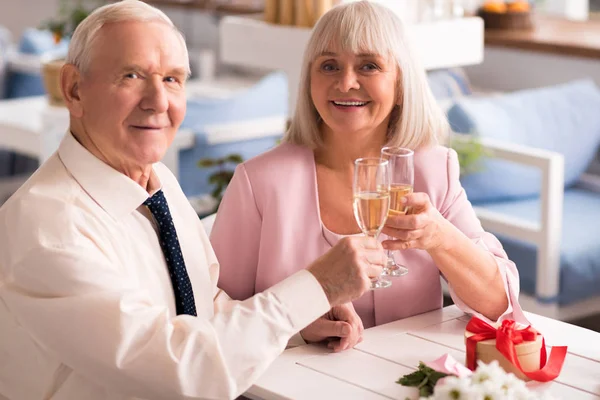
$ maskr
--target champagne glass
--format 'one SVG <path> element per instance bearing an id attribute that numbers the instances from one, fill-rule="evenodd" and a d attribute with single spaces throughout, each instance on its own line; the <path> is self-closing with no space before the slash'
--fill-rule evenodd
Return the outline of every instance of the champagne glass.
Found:
<path id="1" fill-rule="evenodd" d="M 353 208 L 355 218 L 361 230 L 365 235 L 376 239 L 383 227 L 387 218 L 390 202 L 390 178 L 389 174 L 388 161 L 380 158 L 358 158 L 355 162 L 353 185 Z M 384 288 L 391 286 L 391 281 L 380 277 L 371 279 L 371 289 Z"/>
<path id="2" fill-rule="evenodd" d="M 384 147 L 381 151 L 381 157 L 389 162 L 390 180 L 390 206 L 388 216 L 405 215 L 409 211 L 408 207 L 402 202 L 402 198 L 413 192 L 414 178 L 414 163 L 413 158 L 414 152 L 410 149 L 398 147 Z M 388 264 L 385 270 L 387 275 L 392 276 L 402 276 L 408 273 L 408 268 L 395 262 L 392 251 L 388 250 Z"/>

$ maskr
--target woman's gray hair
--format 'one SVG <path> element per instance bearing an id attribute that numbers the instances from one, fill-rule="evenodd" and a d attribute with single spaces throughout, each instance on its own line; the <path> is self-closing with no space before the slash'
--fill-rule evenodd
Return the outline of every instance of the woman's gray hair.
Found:
<path id="1" fill-rule="evenodd" d="M 449 131 L 447 118 L 437 103 L 430 89 L 425 71 L 420 62 L 418 54 L 414 51 L 409 37 L 401 20 L 389 9 L 381 5 L 364 0 L 334 7 L 321 17 L 314 28 L 304 53 L 296 109 L 285 137 L 285 141 L 310 147 L 314 149 L 321 147 L 323 143 L 319 128 L 320 117 L 311 98 L 311 68 L 314 61 L 326 51 L 337 49 L 336 45 L 340 46 L 342 51 L 348 51 L 355 54 L 364 53 L 372 53 L 393 58 L 397 65 L 398 71 L 397 92 L 401 103 L 393 108 L 388 129 L 388 146 L 399 146 L 413 149 L 443 143 Z"/>
<path id="2" fill-rule="evenodd" d="M 123 0 L 118 2 L 105 5 L 96 9 L 83 21 L 78 26 L 75 30 L 71 39 L 66 60 L 67 63 L 77 66 L 80 71 L 85 72 L 89 66 L 94 42 L 97 37 L 100 30 L 105 24 L 129 21 L 136 21 L 140 22 L 155 21 L 162 22 L 173 28 L 181 40 L 187 58 L 189 58 L 184 37 L 164 12 L 140 0 Z"/>

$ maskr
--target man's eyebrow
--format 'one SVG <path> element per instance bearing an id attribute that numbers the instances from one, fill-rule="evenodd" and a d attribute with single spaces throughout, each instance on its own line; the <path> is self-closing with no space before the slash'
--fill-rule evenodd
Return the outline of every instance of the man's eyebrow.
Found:
<path id="1" fill-rule="evenodd" d="M 140 65 L 136 64 L 128 64 L 121 68 L 121 71 L 141 70 L 145 70 Z"/>
<path id="2" fill-rule="evenodd" d="M 180 77 L 184 77 L 186 79 L 190 78 L 191 74 L 188 68 L 177 67 L 170 70 L 170 75 L 175 75 Z"/>
<path id="3" fill-rule="evenodd" d="M 191 74 L 189 70 L 189 69 L 182 67 L 177 67 L 170 69 L 167 75 L 174 75 L 188 79 L 189 78 Z M 129 71 L 145 71 L 147 70 L 140 65 L 138 64 L 129 64 L 124 66 L 121 70 L 122 72 Z"/>

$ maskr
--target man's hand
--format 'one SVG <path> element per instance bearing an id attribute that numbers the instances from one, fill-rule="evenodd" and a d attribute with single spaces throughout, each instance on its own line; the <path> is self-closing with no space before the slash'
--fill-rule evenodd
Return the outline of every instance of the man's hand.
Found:
<path id="1" fill-rule="evenodd" d="M 303 339 L 307 342 L 320 342 L 328 339 L 328 347 L 336 352 L 342 351 L 353 347 L 362 341 L 362 334 L 364 330 L 362 321 L 353 307 L 352 303 L 348 303 L 331 308 L 329 312 L 315 321 L 300 332 Z"/>
<path id="2" fill-rule="evenodd" d="M 315 261 L 312 265 L 307 268 L 316 278 L 322 286 L 332 307 L 349 302 L 359 297 L 370 288 L 370 280 L 380 275 L 383 267 L 387 263 L 387 258 L 380 243 L 376 239 L 362 236 L 353 236 L 341 239 L 332 249 Z"/>

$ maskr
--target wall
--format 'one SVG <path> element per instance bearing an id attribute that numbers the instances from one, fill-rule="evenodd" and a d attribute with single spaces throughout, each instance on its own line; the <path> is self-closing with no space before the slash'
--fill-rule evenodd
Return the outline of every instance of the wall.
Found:
<path id="1" fill-rule="evenodd" d="M 29 27 L 39 27 L 42 21 L 55 17 L 58 12 L 59 0 L 0 0 L 0 25 L 4 26 L 10 30 L 16 42 L 24 30 Z M 185 34 L 191 49 L 202 48 L 208 48 L 217 49 L 217 41 L 218 35 L 217 20 L 208 14 L 200 12 L 186 13 L 179 9 L 172 7 L 164 7 L 162 8 L 173 21 Z"/>
<path id="2" fill-rule="evenodd" d="M 10 30 L 14 38 L 19 38 L 24 30 L 29 27 L 35 27 L 39 26 L 40 22 L 54 16 L 57 12 L 59 0 L 0 0 L 0 25 L 4 26 Z"/>
<path id="3" fill-rule="evenodd" d="M 521 50 L 486 46 L 484 53 L 484 60 L 482 64 L 466 67 L 467 72 L 474 86 L 496 90 L 505 91 L 539 87 L 561 83 L 576 79 L 591 78 L 600 86 L 600 59 L 594 59 L 570 56 L 564 56 Z"/>
<path id="4" fill-rule="evenodd" d="M 218 18 L 206 12 L 199 11 L 189 12 L 173 7 L 160 7 L 172 20 L 175 25 L 184 33 L 189 49 L 209 48 L 215 50 L 218 48 Z"/>

